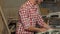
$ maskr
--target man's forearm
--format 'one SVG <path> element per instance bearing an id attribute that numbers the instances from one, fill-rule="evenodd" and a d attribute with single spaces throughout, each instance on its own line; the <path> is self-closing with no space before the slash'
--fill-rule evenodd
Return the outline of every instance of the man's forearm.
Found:
<path id="1" fill-rule="evenodd" d="M 43 27 L 49 29 L 51 27 L 49 25 L 44 22 L 43 25 L 44 23 Z"/>
<path id="2" fill-rule="evenodd" d="M 27 29 L 26 30 L 35 32 L 39 32 L 43 31 L 39 28 L 33 27 L 31 26 Z"/>

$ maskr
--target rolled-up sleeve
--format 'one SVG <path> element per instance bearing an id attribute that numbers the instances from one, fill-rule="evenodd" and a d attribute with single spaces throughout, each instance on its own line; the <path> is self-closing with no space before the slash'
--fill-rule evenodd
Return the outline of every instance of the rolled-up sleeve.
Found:
<path id="1" fill-rule="evenodd" d="M 38 15 L 37 20 L 39 25 L 41 26 L 45 25 L 44 24 L 43 25 L 44 21 L 41 15 Z"/>

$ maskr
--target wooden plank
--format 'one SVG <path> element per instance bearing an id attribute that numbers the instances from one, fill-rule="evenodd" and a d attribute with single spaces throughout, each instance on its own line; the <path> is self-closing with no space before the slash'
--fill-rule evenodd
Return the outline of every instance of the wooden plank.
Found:
<path id="1" fill-rule="evenodd" d="M 1 18 L 1 15 L 0 17 L 0 34 L 2 34 L 3 30 L 4 27 L 3 22 Z"/>
<path id="2" fill-rule="evenodd" d="M 41 8 L 40 10 L 42 15 L 47 15 L 49 12 L 50 11 L 46 8 Z"/>
<path id="3" fill-rule="evenodd" d="M 8 31 L 8 34 L 11 34 L 7 24 L 7 21 L 6 20 L 3 12 L 1 7 L 0 5 L 0 10 L 1 16 L 3 20 L 3 22 L 5 25 Z"/>

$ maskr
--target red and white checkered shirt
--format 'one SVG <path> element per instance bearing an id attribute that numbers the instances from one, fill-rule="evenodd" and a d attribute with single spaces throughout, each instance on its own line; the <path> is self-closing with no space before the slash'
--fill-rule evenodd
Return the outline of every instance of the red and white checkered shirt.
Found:
<path id="1" fill-rule="evenodd" d="M 42 16 L 39 14 L 38 9 L 38 5 L 34 5 L 29 1 L 22 6 L 21 7 L 19 11 L 19 16 L 20 18 L 18 23 L 17 24 L 16 34 L 35 34 L 32 32 L 24 30 L 29 28 L 29 26 L 31 26 L 35 27 L 36 25 L 36 23 L 40 25 L 41 27 L 43 24 Z"/>

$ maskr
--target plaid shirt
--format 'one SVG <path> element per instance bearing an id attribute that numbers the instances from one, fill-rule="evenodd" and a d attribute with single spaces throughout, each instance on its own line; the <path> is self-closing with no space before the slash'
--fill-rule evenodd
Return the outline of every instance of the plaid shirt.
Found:
<path id="1" fill-rule="evenodd" d="M 41 17 L 43 17 L 39 14 L 38 9 L 38 5 L 34 5 L 29 1 L 22 6 L 21 7 L 19 11 L 19 18 L 20 18 L 18 23 L 17 24 L 16 34 L 35 34 L 32 32 L 24 30 L 29 28 L 29 26 L 31 26 L 35 27 L 36 25 L 36 23 L 40 25 L 41 26 L 43 26 L 43 21 Z"/>

